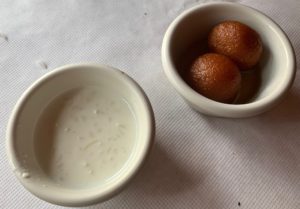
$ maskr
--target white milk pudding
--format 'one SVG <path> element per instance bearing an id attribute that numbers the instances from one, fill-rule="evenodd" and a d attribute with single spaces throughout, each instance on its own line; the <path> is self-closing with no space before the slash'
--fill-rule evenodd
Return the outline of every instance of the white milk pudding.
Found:
<path id="1" fill-rule="evenodd" d="M 53 180 L 58 185 L 70 188 L 89 188 L 97 183 L 106 181 L 110 178 L 118 173 L 126 163 L 129 158 L 136 140 L 136 123 L 134 114 L 126 100 L 116 93 L 94 86 L 89 86 L 71 90 L 55 98 L 43 111 L 37 122 L 34 138 L 34 146 L 36 157 L 40 166 L 47 176 Z"/>

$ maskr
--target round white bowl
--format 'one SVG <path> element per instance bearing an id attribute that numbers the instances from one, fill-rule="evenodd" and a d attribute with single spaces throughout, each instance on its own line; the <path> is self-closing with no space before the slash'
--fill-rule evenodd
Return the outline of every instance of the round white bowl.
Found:
<path id="1" fill-rule="evenodd" d="M 153 141 L 155 132 L 154 115 L 149 101 L 143 91 L 135 81 L 123 72 L 108 66 L 92 64 L 80 64 L 76 65 L 69 65 L 61 67 L 45 75 L 29 87 L 21 97 L 14 108 L 8 123 L 7 132 L 7 152 L 10 163 L 18 179 L 25 188 L 38 197 L 46 201 L 56 204 L 66 206 L 83 206 L 92 204 L 106 200 L 116 194 L 129 182 L 139 169 L 143 163 L 149 151 Z M 126 99 L 134 114 L 136 125 L 136 138 L 135 143 L 129 158 L 118 173 L 106 181 L 90 187 L 77 189 L 69 188 L 65 188 L 54 183 L 43 171 L 37 160 L 34 149 L 34 133 L 40 112 L 57 96 L 71 89 L 79 87 L 89 86 L 90 85 L 99 85 L 109 91 L 117 91 L 122 97 Z"/>
<path id="2" fill-rule="evenodd" d="M 255 9 L 236 3 L 227 3 L 221 2 L 217 3 L 201 4 L 189 9 L 181 14 L 171 23 L 166 32 L 163 40 L 162 49 L 162 62 L 165 73 L 170 82 L 191 107 L 200 112 L 208 115 L 233 118 L 240 118 L 252 116 L 262 113 L 268 110 L 278 103 L 283 97 L 292 84 L 294 79 L 296 70 L 295 55 L 289 39 L 277 24 L 268 17 Z M 261 84 L 256 94 L 249 102 L 242 104 L 225 104 L 214 101 L 203 96 L 192 89 L 184 80 L 179 73 L 178 62 L 180 62 L 186 51 L 193 43 L 205 40 L 213 26 L 225 20 L 236 20 L 248 25 L 258 32 L 262 40 L 264 49 L 263 55 L 260 61 L 261 65 Z"/>

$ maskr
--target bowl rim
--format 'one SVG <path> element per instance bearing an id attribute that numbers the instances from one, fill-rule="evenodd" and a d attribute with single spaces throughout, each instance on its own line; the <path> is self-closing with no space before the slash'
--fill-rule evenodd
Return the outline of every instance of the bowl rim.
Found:
<path id="1" fill-rule="evenodd" d="M 131 169 L 119 178 L 117 182 L 107 185 L 102 189 L 98 189 L 101 191 L 93 192 L 90 196 L 84 195 L 80 196 L 76 195 L 76 199 L 72 194 L 73 189 L 67 189 L 71 192 L 62 197 L 55 193 L 55 187 L 52 191 L 44 192 L 42 193 L 36 182 L 31 182 L 29 187 L 25 179 L 16 174 L 16 176 L 20 183 L 30 192 L 41 199 L 51 203 L 63 206 L 86 206 L 107 200 L 121 191 L 135 175 L 141 167 L 148 155 L 154 142 L 155 130 L 155 124 L 154 113 L 150 102 L 146 94 L 139 84 L 132 78 L 124 72 L 116 68 L 107 65 L 92 63 L 80 63 L 78 64 L 70 64 L 59 67 L 45 74 L 34 82 L 25 90 L 16 103 L 9 118 L 6 131 L 6 152 L 10 165 L 13 170 L 19 169 L 19 163 L 16 151 L 14 145 L 16 139 L 14 135 L 17 124 L 17 120 L 25 103 L 29 99 L 31 94 L 38 88 L 43 85 L 48 81 L 50 81 L 53 77 L 62 75 L 65 72 L 69 71 L 71 72 L 79 68 L 83 68 L 87 70 L 94 68 L 98 70 L 105 71 L 114 76 L 122 78 L 122 82 L 126 83 L 137 95 L 144 107 L 144 113 L 146 117 L 145 122 L 145 126 L 148 131 L 142 135 L 144 140 L 143 149 Z M 83 194 L 90 189 L 75 190 Z M 90 190 L 95 190 L 95 188 L 91 188 Z"/>
<path id="2" fill-rule="evenodd" d="M 278 24 L 265 14 L 254 8 L 239 3 L 225 2 L 210 2 L 212 3 L 207 3 L 196 5 L 184 11 L 172 21 L 166 31 L 162 42 L 161 55 L 162 63 L 165 74 L 170 82 L 179 94 L 189 102 L 196 107 L 201 105 L 201 109 L 206 109 L 212 115 L 223 117 L 228 117 L 237 118 L 254 116 L 263 112 L 277 104 L 282 98 L 286 92 L 291 86 L 295 78 L 296 70 L 296 63 L 295 52 L 289 39 L 285 33 Z M 230 7 L 236 9 L 243 10 L 253 14 L 261 20 L 267 23 L 277 35 L 283 43 L 285 53 L 287 54 L 288 60 L 285 80 L 277 91 L 273 92 L 258 101 L 242 104 L 228 104 L 215 101 L 201 95 L 191 88 L 182 78 L 177 71 L 171 57 L 171 42 L 175 29 L 180 22 L 193 13 L 208 9 L 214 7 Z"/>

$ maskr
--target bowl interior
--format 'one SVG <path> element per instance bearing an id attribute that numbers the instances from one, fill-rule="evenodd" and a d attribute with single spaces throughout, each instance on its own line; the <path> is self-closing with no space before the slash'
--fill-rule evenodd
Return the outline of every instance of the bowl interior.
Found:
<path id="1" fill-rule="evenodd" d="M 262 40 L 264 49 L 263 54 L 258 66 L 260 69 L 259 82 L 255 83 L 256 92 L 248 102 L 259 101 L 275 93 L 287 83 L 291 76 L 291 55 L 289 47 L 289 43 L 282 32 L 277 25 L 264 15 L 251 8 L 236 4 L 231 4 L 221 3 L 219 4 L 212 4 L 196 7 L 182 14 L 172 23 L 172 30 L 170 34 L 169 51 L 170 49 L 170 59 L 179 74 L 181 74 L 180 69 L 182 58 L 188 53 L 190 49 L 199 46 L 199 48 L 205 48 L 206 40 L 210 30 L 217 24 L 225 20 L 236 20 L 248 25 L 256 31 L 260 36 Z"/>
<path id="2" fill-rule="evenodd" d="M 12 164 L 15 168 L 21 183 L 30 191 L 41 198 L 57 204 L 68 205 L 80 205 L 89 204 L 96 199 L 106 199 L 113 191 L 117 190 L 131 178 L 141 164 L 149 147 L 152 135 L 152 124 L 151 111 L 148 102 L 143 92 L 134 81 L 122 72 L 106 66 L 83 65 L 79 66 L 71 66 L 62 68 L 43 77 L 28 89 L 20 100 L 15 109 L 14 117 L 10 125 L 9 146 Z M 42 168 L 36 154 L 34 137 L 38 124 L 39 118 L 49 103 L 62 94 L 71 90 L 81 88 L 87 86 L 96 86 L 104 91 L 117 97 L 124 99 L 132 111 L 134 119 L 134 132 L 135 140 L 129 158 L 119 171 L 110 178 L 91 184 L 87 184 L 77 188 L 71 188 L 57 185 Z"/>

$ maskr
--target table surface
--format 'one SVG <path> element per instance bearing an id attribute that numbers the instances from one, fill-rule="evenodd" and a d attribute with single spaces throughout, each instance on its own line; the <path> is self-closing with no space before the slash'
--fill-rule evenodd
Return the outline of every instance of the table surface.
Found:
<path id="1" fill-rule="evenodd" d="M 163 35 L 170 22 L 184 10 L 194 5 L 211 1 L 191 0 L 175 1 L 171 0 L 155 1 L 140 0 L 80 1 L 44 1 L 32 0 L 24 1 L 0 0 L 0 144 L 0 208 L 61 208 L 38 199 L 24 189 L 13 174 L 8 164 L 5 147 L 5 130 L 10 112 L 23 91 L 36 79 L 59 66 L 70 63 L 91 62 L 108 64 L 123 70 L 135 79 L 143 88 L 149 97 L 155 113 L 157 129 L 155 145 L 146 163 L 131 184 L 119 195 L 106 202 L 89 207 L 92 208 L 201 208 L 218 209 L 222 208 L 275 209 L 300 209 L 300 76 L 296 76 L 294 85 L 283 102 L 271 111 L 256 117 L 245 119 L 224 119 L 205 116 L 195 112 L 187 106 L 167 80 L 162 70 L 160 52 Z M 300 57 L 300 0 L 271 0 L 267 1 L 253 0 L 237 0 L 232 2 L 238 2 L 255 8 L 267 14 L 281 26 L 289 37 L 295 49 L 298 61 Z"/>

